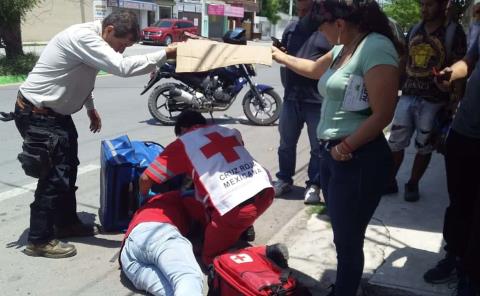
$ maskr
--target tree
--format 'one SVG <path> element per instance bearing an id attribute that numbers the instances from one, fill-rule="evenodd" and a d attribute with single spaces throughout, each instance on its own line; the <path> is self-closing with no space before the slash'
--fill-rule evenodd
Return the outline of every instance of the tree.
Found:
<path id="1" fill-rule="evenodd" d="M 0 39 L 4 44 L 7 59 L 12 59 L 20 55 L 24 55 L 23 51 L 21 33 L 21 22 L 27 12 L 44 0 L 0 0 Z"/>
<path id="2" fill-rule="evenodd" d="M 289 12 L 289 8 L 290 0 L 279 0 L 279 12 L 282 12 L 288 14 Z M 295 7 L 296 2 L 295 0 L 291 0 L 293 1 L 292 10 L 292 15 L 296 15 L 296 11 Z"/>
<path id="3" fill-rule="evenodd" d="M 262 0 L 262 10 L 261 12 L 263 16 L 267 17 L 267 18 L 272 24 L 276 24 L 280 18 L 277 14 L 279 11 L 280 5 L 279 0 Z"/>
<path id="4" fill-rule="evenodd" d="M 416 23 L 420 20 L 420 6 L 418 0 L 393 0 L 389 3 L 384 5 L 384 11 L 387 15 L 393 19 L 402 27 L 405 32 L 410 28 Z"/>

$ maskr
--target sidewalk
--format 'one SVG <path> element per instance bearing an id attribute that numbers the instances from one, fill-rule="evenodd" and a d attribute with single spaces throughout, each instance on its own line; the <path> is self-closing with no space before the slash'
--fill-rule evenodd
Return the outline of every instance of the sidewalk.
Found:
<path id="1" fill-rule="evenodd" d="M 397 194 L 384 196 L 367 230 L 364 249 L 365 255 L 365 265 L 362 286 L 365 295 L 438 295 L 452 295 L 455 284 L 433 285 L 424 282 L 422 276 L 425 271 L 436 264 L 439 259 L 443 258 L 442 239 L 443 216 L 448 200 L 443 156 L 435 154 L 420 186 L 421 199 L 416 204 L 403 201 L 403 185 L 408 179 L 415 150 L 407 150 L 405 160 L 397 179 L 401 191 Z M 324 296 L 328 291 L 328 287 L 334 282 L 336 270 L 336 255 L 330 223 L 326 215 L 309 214 L 309 206 L 301 211 L 271 239 L 269 243 L 283 242 L 288 246 L 290 253 L 290 265 L 303 283 L 311 289 L 314 295 Z M 301 178 L 297 177 L 300 183 Z"/>

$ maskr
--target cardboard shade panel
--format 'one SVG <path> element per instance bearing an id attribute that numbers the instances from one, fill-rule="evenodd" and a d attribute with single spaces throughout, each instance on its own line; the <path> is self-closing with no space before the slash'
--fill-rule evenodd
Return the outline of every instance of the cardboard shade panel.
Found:
<path id="1" fill-rule="evenodd" d="M 218 68 L 240 64 L 261 64 L 271 66 L 272 60 L 271 48 L 268 46 L 235 45 L 206 40 L 194 40 L 190 39 L 185 42 L 179 44 L 177 48 L 177 56 L 176 73 L 187 72 L 202 72 Z"/>

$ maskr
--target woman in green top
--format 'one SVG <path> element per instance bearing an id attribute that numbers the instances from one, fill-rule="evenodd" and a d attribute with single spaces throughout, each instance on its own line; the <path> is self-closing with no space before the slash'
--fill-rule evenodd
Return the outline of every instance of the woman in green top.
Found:
<path id="1" fill-rule="evenodd" d="M 326 200 L 334 234 L 338 262 L 336 283 L 330 295 L 345 296 L 355 296 L 358 288 L 364 266 L 363 244 L 366 228 L 379 202 L 381 195 L 392 169 L 391 152 L 383 135 L 383 129 L 391 122 L 396 105 L 399 79 L 398 58 L 401 47 L 394 37 L 387 18 L 375 1 L 363 0 L 323 0 L 315 3 L 311 16 L 318 21 L 319 28 L 330 42 L 335 45 L 331 51 L 315 61 L 292 57 L 273 47 L 273 59 L 298 73 L 313 79 L 319 79 L 318 89 L 324 99 L 317 131 L 317 135 L 322 147 L 320 177 L 322 190 Z"/>

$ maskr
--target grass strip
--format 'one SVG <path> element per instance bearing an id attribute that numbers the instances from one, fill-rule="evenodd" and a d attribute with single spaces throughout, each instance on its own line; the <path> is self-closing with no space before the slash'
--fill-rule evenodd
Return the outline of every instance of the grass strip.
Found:
<path id="1" fill-rule="evenodd" d="M 24 81 L 26 79 L 27 75 L 3 75 L 5 76 L 0 76 L 0 85 L 12 84 L 16 83 L 20 83 Z M 98 76 L 101 76 L 108 75 L 108 73 L 103 71 L 98 72 Z"/>

